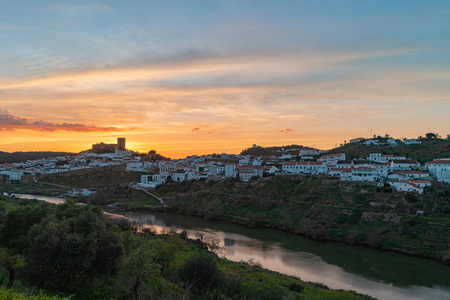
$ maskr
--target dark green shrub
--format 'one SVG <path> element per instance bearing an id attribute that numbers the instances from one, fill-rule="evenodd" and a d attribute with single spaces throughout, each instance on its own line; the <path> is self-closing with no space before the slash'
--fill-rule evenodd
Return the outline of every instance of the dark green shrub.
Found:
<path id="1" fill-rule="evenodd" d="M 191 290 L 198 294 L 204 295 L 213 290 L 217 288 L 221 279 L 222 275 L 215 262 L 212 255 L 204 253 L 200 253 L 194 255 L 189 258 L 186 262 L 179 270 L 179 276 L 184 283 L 187 290 L 191 289 Z"/>

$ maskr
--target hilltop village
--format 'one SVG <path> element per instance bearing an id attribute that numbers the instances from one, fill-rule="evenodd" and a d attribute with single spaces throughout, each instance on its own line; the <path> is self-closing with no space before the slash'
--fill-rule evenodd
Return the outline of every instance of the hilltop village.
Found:
<path id="1" fill-rule="evenodd" d="M 6 180 L 19 181 L 24 176 L 28 175 L 34 178 L 41 174 L 51 174 L 93 168 L 117 165 L 126 165 L 126 170 L 130 172 L 142 172 L 141 180 L 132 185 L 142 188 L 154 188 L 168 181 L 177 182 L 189 180 L 219 180 L 225 178 L 235 178 L 245 182 L 269 176 L 296 175 L 330 176 L 344 181 L 357 182 L 371 182 L 380 187 L 388 185 L 395 191 L 415 192 L 422 194 L 425 187 L 431 186 L 433 180 L 443 183 L 450 184 L 450 158 L 441 158 L 421 164 L 417 161 L 404 156 L 392 155 L 384 155 L 380 153 L 370 153 L 367 157 L 348 160 L 345 153 L 328 154 L 321 150 L 313 149 L 279 149 L 277 155 L 268 155 L 260 156 L 250 155 L 216 154 L 199 156 L 195 155 L 175 160 L 165 159 L 152 150 L 147 156 L 125 149 L 125 138 L 118 138 L 117 144 L 109 144 L 101 143 L 92 145 L 92 150 L 83 152 L 73 156 L 63 156 L 34 160 L 18 163 L 5 163 L 0 165 L 0 173 Z M 377 139 L 364 140 L 360 138 L 351 140 L 350 143 L 359 143 L 366 146 L 381 145 Z M 421 143 L 413 139 L 404 141 L 406 145 Z M 396 140 L 388 139 L 387 146 L 395 147 Z M 258 148 L 257 144 L 250 148 Z"/>

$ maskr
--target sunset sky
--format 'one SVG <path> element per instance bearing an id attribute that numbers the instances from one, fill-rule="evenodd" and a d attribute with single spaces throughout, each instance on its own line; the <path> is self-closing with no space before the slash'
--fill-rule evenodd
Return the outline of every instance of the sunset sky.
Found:
<path id="1" fill-rule="evenodd" d="M 220 153 L 235 153 L 254 144 L 264 146 L 298 144 L 328 149 L 347 140 L 372 134 L 414 138 L 429 132 L 450 135 L 450 1 L 335 1 L 194 0 L 190 1 L 0 1 L 0 151 L 38 151 L 45 150 L 79 152 L 98 142 L 115 143 L 117 137 L 126 137 L 128 149 L 145 152 L 153 149 L 173 159 L 193 154 Z"/>

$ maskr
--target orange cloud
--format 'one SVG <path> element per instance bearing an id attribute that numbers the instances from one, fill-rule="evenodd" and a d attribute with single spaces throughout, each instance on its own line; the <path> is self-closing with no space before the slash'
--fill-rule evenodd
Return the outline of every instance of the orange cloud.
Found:
<path id="1" fill-rule="evenodd" d="M 282 133 L 286 134 L 290 132 L 293 132 L 294 130 L 290 128 L 287 128 L 283 130 L 280 130 L 280 133 Z"/>
<path id="2" fill-rule="evenodd" d="M 0 131 L 13 131 L 17 129 L 25 129 L 37 131 L 49 131 L 51 132 L 60 130 L 67 131 L 84 132 L 97 131 L 101 132 L 118 131 L 117 127 L 106 127 L 92 126 L 81 124 L 64 123 L 60 124 L 56 124 L 43 121 L 37 121 L 33 122 L 29 121 L 34 118 L 27 118 L 13 115 L 10 110 L 0 109 Z"/>

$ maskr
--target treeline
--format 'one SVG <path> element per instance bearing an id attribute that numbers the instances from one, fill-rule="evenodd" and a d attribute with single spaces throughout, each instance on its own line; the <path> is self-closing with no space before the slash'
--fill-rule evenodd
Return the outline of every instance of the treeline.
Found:
<path id="1" fill-rule="evenodd" d="M 79 205 L 71 201 L 57 206 L 45 203 L 20 201 L 20 206 L 12 200 L 0 199 L 0 284 L 8 283 L 9 291 L 0 293 L 9 299 L 59 299 L 67 294 L 72 299 L 284 299 L 371 299 L 371 297 L 360 295 L 350 291 L 335 291 L 318 284 L 305 283 L 295 278 L 264 270 L 257 264 L 250 262 L 234 263 L 217 257 L 207 250 L 207 245 L 200 241 L 189 240 L 186 233 L 167 232 L 157 235 L 148 228 L 142 228 L 139 224 L 121 219 L 115 220 L 115 225 L 104 217 L 100 209 L 87 205 Z M 11 269 L 16 270 L 12 276 L 15 283 L 11 286 Z"/>
<path id="2" fill-rule="evenodd" d="M 51 157 L 60 156 L 74 155 L 74 153 L 64 152 L 53 152 L 49 151 L 37 152 L 15 152 L 11 153 L 5 152 L 0 151 L 0 164 L 3 163 L 14 163 L 25 162 L 28 160 L 36 160 L 38 159 Z"/>

